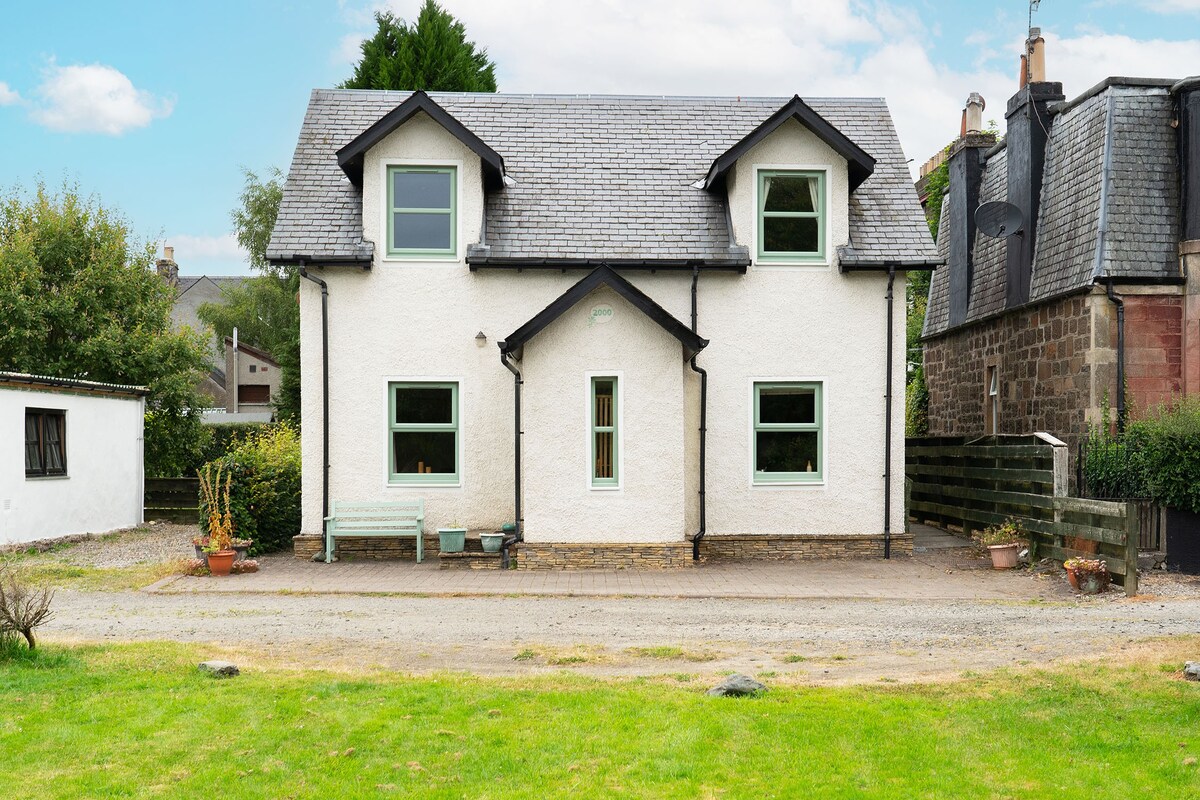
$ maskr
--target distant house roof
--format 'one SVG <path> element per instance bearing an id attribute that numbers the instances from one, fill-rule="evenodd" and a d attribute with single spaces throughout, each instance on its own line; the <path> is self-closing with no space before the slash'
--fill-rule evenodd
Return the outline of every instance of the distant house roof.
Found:
<path id="1" fill-rule="evenodd" d="M 235 286 L 240 285 L 251 279 L 251 277 L 245 276 L 211 276 L 207 275 L 195 276 L 185 276 L 181 275 L 178 279 L 178 286 L 180 295 L 184 294 L 202 281 L 209 281 L 219 288 L 223 288 L 227 286 Z"/>
<path id="2" fill-rule="evenodd" d="M 257 358 L 274 366 L 279 366 L 278 362 L 267 352 L 248 343 L 243 340 L 239 340 L 238 345 L 239 351 L 244 351 Z M 224 343 L 226 348 L 232 348 L 233 344 L 232 336 L 225 336 Z"/>
<path id="3" fill-rule="evenodd" d="M 61 378 L 49 376 L 0 371 L 0 387 L 65 391 L 94 394 L 140 397 L 148 394 L 148 388 L 143 386 L 110 383 L 71 378 Z"/>
<path id="4" fill-rule="evenodd" d="M 708 340 L 702 338 L 623 277 L 607 266 L 600 266 L 575 284 L 540 312 L 499 343 L 502 352 L 511 354 L 519 360 L 525 344 L 593 291 L 601 286 L 609 287 L 670 334 L 679 340 L 683 347 L 684 359 L 689 359 L 707 346 Z"/>
<path id="5" fill-rule="evenodd" d="M 1053 119 L 1047 146 L 1029 301 L 1035 303 L 1086 289 L 1098 280 L 1165 281 L 1181 279 L 1178 251 L 1180 208 L 1178 159 L 1169 80 L 1112 78 L 1060 107 Z M 1005 312 L 1006 297 L 1006 242 L 977 232 L 973 245 L 973 274 L 965 324 Z M 923 335 L 937 335 L 949 330 L 950 266 L 933 274 Z M 1007 150 L 1001 145 L 991 150 L 984 167 L 979 203 L 1007 199 Z M 945 256 L 947 251 L 948 198 L 939 223 L 938 245 Z M 1102 218 L 1108 235 L 1100 235 Z M 1110 167 L 1106 186 L 1105 163 Z"/>
<path id="6" fill-rule="evenodd" d="M 486 193 L 484 250 L 468 254 L 468 261 L 516 259 L 576 259 L 580 265 L 660 260 L 695 261 L 746 265 L 749 251 L 731 240 L 724 194 L 700 188 L 715 162 L 787 106 L 796 112 L 795 98 L 656 97 L 429 93 L 428 99 L 502 158 L 506 186 Z M 267 256 L 276 263 L 370 263 L 374 244 L 363 239 L 361 193 L 340 166 L 338 155 L 411 99 L 410 92 L 314 90 L 304 119 Z M 802 103 L 829 126 L 828 137 L 845 140 L 862 153 L 861 164 L 874 159 L 874 170 L 850 196 L 850 246 L 861 263 L 936 258 L 887 106 L 882 99 L 810 98 Z M 852 166 L 853 181 L 863 176 Z"/>

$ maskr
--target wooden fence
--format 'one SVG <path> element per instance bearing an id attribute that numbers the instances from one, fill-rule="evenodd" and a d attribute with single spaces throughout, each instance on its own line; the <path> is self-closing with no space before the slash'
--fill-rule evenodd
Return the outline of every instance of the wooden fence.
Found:
<path id="1" fill-rule="evenodd" d="M 145 480 L 144 503 L 145 519 L 170 521 L 184 524 L 198 522 L 199 508 L 199 480 L 195 478 L 148 478 Z"/>
<path id="2" fill-rule="evenodd" d="M 966 535 L 1014 517 L 1030 535 L 1030 559 L 1049 557 L 1059 560 L 1080 556 L 1104 559 L 1115 582 L 1123 586 L 1128 595 L 1136 594 L 1139 515 L 1136 503 L 1090 500 L 1067 497 L 1068 455 L 1065 444 L 1043 433 L 1030 436 L 996 436 L 968 441 L 960 438 L 907 439 L 906 445 L 906 477 L 912 481 L 907 513 L 914 520 L 962 530 Z"/>

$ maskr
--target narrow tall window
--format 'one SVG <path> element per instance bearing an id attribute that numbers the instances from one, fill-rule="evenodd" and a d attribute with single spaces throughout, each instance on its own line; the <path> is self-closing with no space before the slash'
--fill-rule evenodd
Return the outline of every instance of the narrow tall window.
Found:
<path id="1" fill-rule="evenodd" d="M 456 171 L 454 167 L 422 167 L 396 166 L 389 168 L 387 194 L 388 210 L 388 255 L 411 256 L 431 255 L 438 256 L 456 254 L 455 230 L 456 226 Z"/>
<path id="2" fill-rule="evenodd" d="M 398 484 L 457 484 L 459 480 L 458 452 L 459 448 L 458 383 L 391 383 L 389 387 L 389 481 Z"/>
<path id="3" fill-rule="evenodd" d="M 822 439 L 821 383 L 755 383 L 754 388 L 754 436 L 753 449 L 754 467 L 753 476 L 756 483 L 820 482 L 824 474 Z"/>
<path id="4" fill-rule="evenodd" d="M 822 261 L 825 254 L 825 173 L 821 171 L 759 171 L 758 176 L 758 254 L 761 259 L 772 261 Z"/>
<path id="5" fill-rule="evenodd" d="M 998 433 L 999 390 L 998 371 L 997 366 L 988 366 L 987 371 L 987 386 L 985 410 L 985 434 L 994 435 Z"/>
<path id="6" fill-rule="evenodd" d="M 591 484 L 596 487 L 612 487 L 618 485 L 617 446 L 617 422 L 618 418 L 617 397 L 617 379 L 613 377 L 594 377 L 591 381 L 591 445 L 592 465 Z"/>
<path id="7" fill-rule="evenodd" d="M 25 476 L 41 476 L 66 475 L 65 420 L 65 410 L 27 408 L 25 414 Z"/>

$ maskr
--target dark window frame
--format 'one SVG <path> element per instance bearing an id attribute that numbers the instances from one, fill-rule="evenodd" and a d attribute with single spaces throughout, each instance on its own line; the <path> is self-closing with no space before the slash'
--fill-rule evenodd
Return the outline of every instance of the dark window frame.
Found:
<path id="1" fill-rule="evenodd" d="M 65 409 L 55 409 L 32 407 L 25 407 L 25 453 L 26 457 L 25 474 L 26 478 L 47 477 L 62 477 L 68 475 L 66 439 Z M 57 468 L 47 467 L 49 450 L 54 443 L 48 442 L 46 434 L 46 420 L 54 420 L 58 436 L 58 460 L 61 466 Z M 28 436 L 28 425 L 30 416 L 37 420 L 36 426 L 37 446 L 40 462 L 37 467 L 31 468 L 29 463 L 27 450 L 30 443 Z"/>

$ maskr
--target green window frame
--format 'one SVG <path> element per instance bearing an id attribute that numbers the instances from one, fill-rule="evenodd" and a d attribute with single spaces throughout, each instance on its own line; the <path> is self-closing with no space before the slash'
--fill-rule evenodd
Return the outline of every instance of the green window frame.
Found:
<path id="1" fill-rule="evenodd" d="M 757 247 L 759 260 L 770 262 L 824 262 L 826 255 L 827 216 L 826 199 L 826 172 L 822 170 L 759 170 L 757 177 Z M 812 219 L 816 221 L 816 249 L 808 251 L 768 250 L 766 236 L 767 220 L 790 220 Z M 796 210 L 768 209 L 769 181 L 776 178 L 808 178 L 816 180 L 816 192 L 812 202 L 813 210 Z"/>
<path id="2" fill-rule="evenodd" d="M 460 457 L 459 386 L 457 382 L 389 382 L 388 387 L 388 480 L 391 485 L 457 485 L 460 481 Z M 399 395 L 407 390 L 415 392 L 435 392 L 449 390 L 449 412 L 444 419 L 398 419 Z M 421 457 L 422 452 L 427 452 L 426 458 Z"/>
<path id="3" fill-rule="evenodd" d="M 452 166 L 417 166 L 398 165 L 387 167 L 387 252 L 388 256 L 409 257 L 433 256 L 440 257 L 457 255 L 457 168 Z M 449 247 L 443 248 L 396 247 L 395 232 L 397 218 L 404 215 L 447 215 L 449 219 Z M 449 201 L 447 206 L 396 206 L 395 179 L 396 174 L 443 174 L 449 176 Z"/>
<path id="4" fill-rule="evenodd" d="M 613 488 L 619 486 L 619 403 L 618 380 L 617 376 L 593 376 L 590 381 L 589 401 L 591 486 L 597 488 Z M 607 387 L 608 394 L 600 393 Z"/>
<path id="5" fill-rule="evenodd" d="M 819 382 L 755 382 L 754 387 L 752 454 L 753 480 L 755 484 L 790 483 L 818 483 L 824 480 L 823 384 Z M 763 395 L 812 396 L 812 408 L 811 421 L 803 419 L 779 420 L 780 412 L 778 406 L 769 409 L 764 422 Z M 793 459 L 796 469 L 779 469 L 772 466 L 786 464 Z"/>

